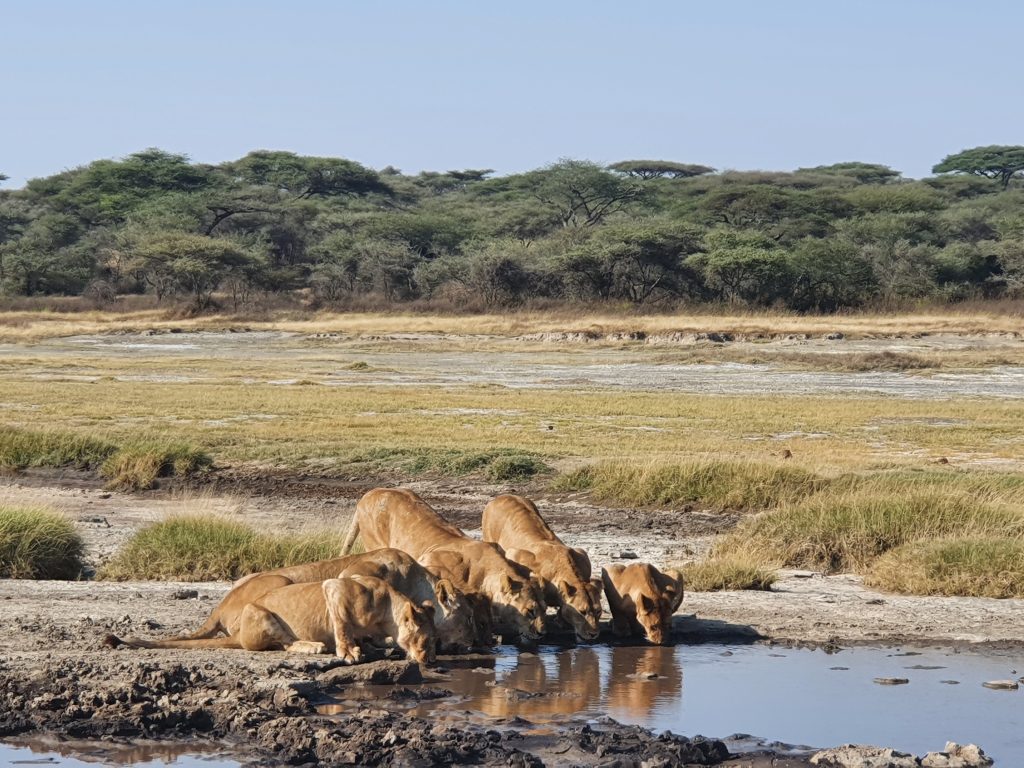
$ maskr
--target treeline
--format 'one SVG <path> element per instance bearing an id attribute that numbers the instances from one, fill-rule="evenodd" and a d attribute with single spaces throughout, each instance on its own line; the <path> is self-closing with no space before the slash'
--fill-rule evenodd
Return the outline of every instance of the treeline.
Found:
<path id="1" fill-rule="evenodd" d="M 154 149 L 29 181 L 23 189 L 0 191 L 0 296 L 82 295 L 100 307 L 125 294 L 151 294 L 159 302 L 178 301 L 201 310 L 217 303 L 237 310 L 269 294 L 293 294 L 308 304 L 341 308 L 416 300 L 470 308 L 512 306 L 531 300 L 630 302 L 637 305 L 674 302 L 720 302 L 821 311 L 916 298 L 950 301 L 1020 295 L 1024 290 L 1024 147 L 981 147 L 946 157 L 928 179 L 909 181 L 888 166 L 846 162 L 785 173 L 717 171 L 709 167 L 660 161 L 626 161 L 607 166 L 566 159 L 535 171 L 496 178 L 486 169 L 406 175 L 391 167 L 375 171 L 349 160 L 260 151 L 220 165 L 193 164 L 185 157 Z"/>

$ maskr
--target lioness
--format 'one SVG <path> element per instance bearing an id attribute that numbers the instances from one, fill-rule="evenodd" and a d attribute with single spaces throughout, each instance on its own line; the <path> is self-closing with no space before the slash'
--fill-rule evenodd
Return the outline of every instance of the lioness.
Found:
<path id="1" fill-rule="evenodd" d="M 456 527 L 446 522 L 416 494 L 404 489 L 373 489 L 359 500 L 343 549 L 348 552 L 358 535 L 366 548 L 391 547 L 407 552 L 437 576 L 450 578 L 456 586 L 468 595 L 479 593 L 490 600 L 495 624 L 506 632 L 511 631 L 526 639 L 538 639 L 542 633 L 545 608 L 540 590 L 526 569 L 508 560 L 496 544 L 472 540 Z"/>
<path id="2" fill-rule="evenodd" d="M 361 657 L 360 641 L 381 641 L 391 636 L 411 659 L 421 664 L 433 662 L 436 637 L 431 601 L 418 606 L 382 580 L 374 577 L 353 576 L 310 583 L 288 584 L 272 590 L 244 606 L 240 613 L 236 632 L 226 637 L 148 641 L 134 638 L 122 639 L 109 634 L 105 641 L 109 646 L 125 645 L 144 648 L 237 648 L 251 651 L 278 650 L 306 653 L 321 653 L 333 650 L 345 664 L 357 663 Z"/>
<path id="3" fill-rule="evenodd" d="M 663 644 L 668 640 L 671 627 L 671 617 L 683 600 L 683 576 L 678 570 L 668 570 L 663 573 L 651 565 L 644 563 L 634 563 L 627 566 L 613 565 L 602 569 L 602 580 L 612 616 L 612 630 L 617 637 L 629 637 L 644 634 L 649 641 L 656 644 Z"/>
<path id="4" fill-rule="evenodd" d="M 545 602 L 550 606 L 558 606 L 560 619 L 573 628 L 579 640 L 595 640 L 600 632 L 599 623 L 602 613 L 600 580 L 591 580 L 591 564 L 585 550 L 567 547 L 543 520 L 533 502 L 520 496 L 507 494 L 498 496 L 486 505 L 482 518 L 483 540 L 495 543 L 502 547 L 507 558 L 524 566 L 543 579 Z"/>
<path id="5" fill-rule="evenodd" d="M 439 650 L 443 653 L 463 653 L 472 647 L 490 645 L 490 625 L 480 628 L 479 611 L 448 579 L 438 579 L 406 553 L 393 549 L 384 548 L 355 555 L 285 567 L 249 575 L 237 581 L 231 590 L 213 610 L 203 626 L 191 634 L 174 639 L 197 639 L 212 638 L 222 632 L 229 635 L 237 635 L 244 607 L 273 590 L 291 584 L 321 582 L 338 577 L 359 575 L 380 578 L 418 605 L 434 600 L 440 608 L 435 614 Z"/>

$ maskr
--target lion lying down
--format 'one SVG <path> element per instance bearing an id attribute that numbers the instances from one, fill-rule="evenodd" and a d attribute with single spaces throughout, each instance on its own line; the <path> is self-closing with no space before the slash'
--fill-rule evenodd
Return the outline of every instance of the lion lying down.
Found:
<path id="1" fill-rule="evenodd" d="M 308 653 L 323 653 L 333 651 L 344 663 L 357 663 L 361 657 L 360 641 L 380 642 L 391 636 L 411 659 L 421 664 L 432 663 L 435 657 L 436 634 L 433 603 L 427 602 L 419 607 L 380 578 L 361 576 L 351 576 L 310 583 L 282 585 L 245 604 L 238 617 L 237 631 L 226 637 L 148 641 L 134 638 L 121 639 L 109 634 L 104 642 L 113 647 L 124 645 L 143 648 L 237 648 L 251 651 L 280 650 Z"/>

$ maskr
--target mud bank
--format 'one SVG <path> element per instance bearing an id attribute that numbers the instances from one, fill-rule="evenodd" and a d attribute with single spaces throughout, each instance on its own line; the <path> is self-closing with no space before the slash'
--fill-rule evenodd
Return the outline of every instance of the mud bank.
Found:
<path id="1" fill-rule="evenodd" d="M 459 764 L 518 766 L 565 764 L 635 766 L 706 765 L 808 765 L 804 758 L 777 758 L 768 751 L 733 760 L 723 741 L 700 738 L 689 739 L 665 733 L 657 736 L 644 729 L 605 719 L 545 733 L 523 720 L 496 721 L 493 727 L 471 727 L 409 717 L 370 705 L 350 716 L 318 716 L 312 703 L 324 686 L 337 686 L 333 661 L 279 662 L 257 680 L 246 679 L 232 663 L 164 663 L 117 654 L 104 660 L 60 660 L 27 676 L 20 665 L 0 661 L 0 740 L 39 731 L 75 739 L 213 739 L 229 744 L 250 765 L 294 764 L 402 766 L 441 766 Z M 415 679 L 420 674 L 412 664 L 385 661 L 368 664 L 349 675 L 381 683 Z"/>

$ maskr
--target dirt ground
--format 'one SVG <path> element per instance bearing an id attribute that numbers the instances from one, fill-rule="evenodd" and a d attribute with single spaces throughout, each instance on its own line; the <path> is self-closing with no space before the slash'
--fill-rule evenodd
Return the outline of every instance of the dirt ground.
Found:
<path id="1" fill-rule="evenodd" d="M 383 661 L 340 670 L 332 659 L 206 651 L 135 651 L 103 647 L 105 634 L 170 635 L 196 628 L 228 588 L 226 583 L 41 582 L 0 580 L 0 739 L 41 732 L 76 739 L 215 739 L 252 765 L 297 764 L 445 765 L 468 762 L 486 765 L 666 765 L 808 766 L 809 755 L 762 749 L 732 757 L 723 742 L 662 736 L 611 721 L 540 730 L 518 717 L 472 727 L 412 717 L 370 704 L 354 714 L 324 718 L 314 708 L 324 687 L 361 681 L 396 683 L 396 697 L 428 696 L 444 684 L 444 673 L 428 672 L 426 681 L 405 662 Z M 1020 617 L 1024 601 L 883 596 L 864 588 L 856 577 L 787 572 L 771 592 L 689 593 L 675 622 L 675 638 L 681 642 L 770 641 L 799 644 L 926 644 L 993 643 L 1024 646 Z M 357 498 L 376 482 L 325 481 L 314 478 L 224 474 L 200 489 L 169 489 L 133 495 L 104 490 L 94 479 L 75 473 L 8 476 L 0 481 L 0 500 L 19 504 L 44 503 L 67 513 L 85 538 L 92 567 L 109 557 L 136 529 L 178 511 L 218 512 L 264 529 L 282 531 L 345 527 Z M 569 544 L 587 548 L 596 566 L 634 558 L 672 565 L 699 556 L 736 518 L 692 510 L 663 511 L 595 508 L 578 495 L 534 494 L 542 511 Z M 470 532 L 479 528 L 479 513 L 490 496 L 513 490 L 531 494 L 537 489 L 422 480 L 410 485 L 448 518 Z"/>

